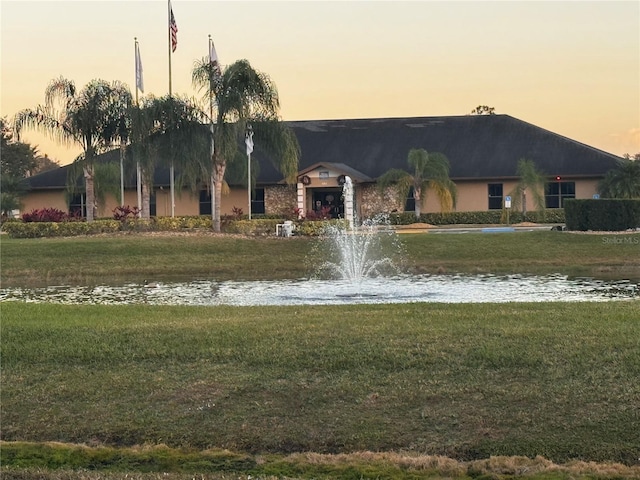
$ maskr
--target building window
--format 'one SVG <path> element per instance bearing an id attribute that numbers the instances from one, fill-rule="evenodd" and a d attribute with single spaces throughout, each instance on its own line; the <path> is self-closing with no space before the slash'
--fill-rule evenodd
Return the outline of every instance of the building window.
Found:
<path id="1" fill-rule="evenodd" d="M 495 209 L 502 209 L 503 203 L 503 184 L 499 183 L 489 183 L 488 186 L 488 209 L 492 210 Z"/>
<path id="2" fill-rule="evenodd" d="M 76 194 L 71 197 L 69 201 L 69 215 L 73 217 L 86 218 L 86 199 L 84 194 Z"/>
<path id="3" fill-rule="evenodd" d="M 199 215 L 212 215 L 211 192 L 207 190 L 201 190 L 199 197 Z"/>
<path id="4" fill-rule="evenodd" d="M 575 198 L 575 182 L 552 182 L 547 184 L 545 191 L 545 204 L 546 208 L 564 208 L 564 199 L 571 199 Z"/>
<path id="5" fill-rule="evenodd" d="M 265 214 L 265 188 L 254 188 L 253 195 L 251 203 L 251 210 L 252 214 Z"/>
<path id="6" fill-rule="evenodd" d="M 149 204 L 150 216 L 155 218 L 156 214 L 156 196 L 155 191 L 154 193 L 150 195 Z"/>
<path id="7" fill-rule="evenodd" d="M 405 212 L 409 212 L 411 211 L 415 212 L 415 204 L 414 191 L 413 187 L 410 187 L 405 203 L 404 210 Z"/>

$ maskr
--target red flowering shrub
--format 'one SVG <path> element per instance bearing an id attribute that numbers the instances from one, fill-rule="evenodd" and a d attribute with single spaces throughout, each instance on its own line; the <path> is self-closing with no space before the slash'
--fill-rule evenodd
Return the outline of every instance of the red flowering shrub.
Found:
<path id="1" fill-rule="evenodd" d="M 123 222 L 130 218 L 139 218 L 140 210 L 137 206 L 131 207 L 128 205 L 126 206 L 118 206 L 113 209 L 113 215 L 114 219 Z"/>
<path id="2" fill-rule="evenodd" d="M 60 222 L 67 221 L 71 219 L 67 213 L 61 210 L 54 208 L 44 208 L 42 209 L 35 209 L 28 213 L 24 213 L 22 216 L 22 220 L 25 222 Z"/>
<path id="3" fill-rule="evenodd" d="M 232 210 L 232 215 L 235 219 L 239 219 L 243 216 L 243 212 L 242 208 L 234 206 Z"/>
<path id="4" fill-rule="evenodd" d="M 308 210 L 305 216 L 306 220 L 327 220 L 332 218 L 331 213 L 331 207 L 323 206 L 320 211 L 312 210 Z"/>

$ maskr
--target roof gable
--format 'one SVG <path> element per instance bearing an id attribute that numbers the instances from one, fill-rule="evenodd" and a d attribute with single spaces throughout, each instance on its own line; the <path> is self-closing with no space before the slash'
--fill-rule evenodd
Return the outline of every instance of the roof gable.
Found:
<path id="1" fill-rule="evenodd" d="M 324 162 L 320 162 L 298 171 L 298 176 L 302 176 L 317 170 L 326 169 L 338 173 L 338 175 L 346 175 L 348 176 L 357 183 L 366 182 L 372 182 L 375 180 L 350 166 L 342 163 Z"/>

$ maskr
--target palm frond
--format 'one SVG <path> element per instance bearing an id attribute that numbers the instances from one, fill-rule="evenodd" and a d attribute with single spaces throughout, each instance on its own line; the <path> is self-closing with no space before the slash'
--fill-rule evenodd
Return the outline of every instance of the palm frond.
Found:
<path id="1" fill-rule="evenodd" d="M 603 198 L 612 198 L 629 199 L 640 198 L 640 160 L 634 160 L 630 158 L 619 160 L 616 167 L 608 172 L 600 183 L 598 188 L 600 193 Z"/>
<path id="2" fill-rule="evenodd" d="M 296 178 L 301 150 L 294 132 L 283 123 L 276 119 L 266 119 L 258 118 L 251 121 L 254 134 L 254 140 L 256 148 L 266 153 L 271 161 L 272 165 L 282 173 L 288 183 L 294 183 Z"/>
<path id="3" fill-rule="evenodd" d="M 410 190 L 413 185 L 413 176 L 401 169 L 390 169 L 377 179 L 377 188 L 382 193 L 391 188 L 395 188 L 399 202 L 404 205 Z"/>
<path id="4" fill-rule="evenodd" d="M 382 192 L 391 185 L 395 185 L 398 191 L 399 200 L 403 205 L 411 188 L 414 188 L 414 198 L 416 202 L 416 215 L 417 215 L 429 189 L 434 189 L 443 211 L 454 209 L 457 201 L 457 189 L 454 182 L 449 177 L 449 160 L 445 155 L 437 152 L 430 153 L 423 149 L 410 149 L 407 159 L 412 175 L 403 170 L 391 169 L 378 179 L 378 187 Z"/>
<path id="5" fill-rule="evenodd" d="M 512 206 L 514 210 L 522 209 L 524 214 L 526 207 L 525 201 L 527 192 L 530 192 L 535 206 L 535 210 L 544 211 L 545 203 L 545 198 L 544 194 L 547 182 L 547 178 L 545 174 L 536 168 L 535 164 L 532 160 L 521 158 L 518 162 L 516 172 L 519 180 L 515 187 L 510 191 L 509 195 L 512 196 Z"/>
<path id="6" fill-rule="evenodd" d="M 455 207 L 457 200 L 457 190 L 454 183 L 450 180 L 431 179 L 427 182 L 428 188 L 434 192 L 439 201 L 443 212 L 449 212 Z"/>

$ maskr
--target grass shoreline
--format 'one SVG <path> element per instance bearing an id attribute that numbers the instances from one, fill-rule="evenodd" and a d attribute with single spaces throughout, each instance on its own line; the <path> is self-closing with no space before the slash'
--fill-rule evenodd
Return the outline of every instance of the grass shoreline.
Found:
<path id="1" fill-rule="evenodd" d="M 601 463 L 574 461 L 558 464 L 540 457 L 510 457 L 498 456 L 483 460 L 459 461 L 445 457 L 404 452 L 357 452 L 346 454 L 320 454 L 309 452 L 286 455 L 260 455 L 240 454 L 222 450 L 195 451 L 172 449 L 163 445 L 127 448 L 94 447 L 54 443 L 36 444 L 25 442 L 0 442 L 0 448 L 4 447 L 5 457 L 11 457 L 11 464 L 19 463 L 20 459 L 30 460 L 25 453 L 38 453 L 38 465 L 27 468 L 3 467 L 3 479 L 38 478 L 42 480 L 67 478 L 100 480 L 120 479 L 126 471 L 126 478 L 178 480 L 239 478 L 240 474 L 248 478 L 388 478 L 429 479 L 512 478 L 586 480 L 640 478 L 640 466 L 627 466 L 617 463 Z M 75 457 L 75 470 L 70 470 L 64 459 Z M 99 472 L 99 465 L 107 466 L 108 470 Z"/>

